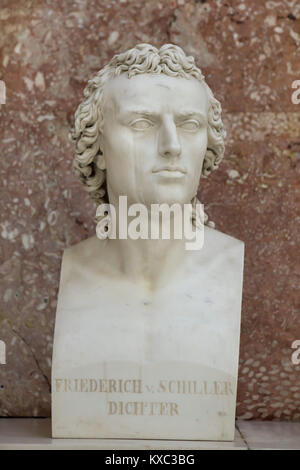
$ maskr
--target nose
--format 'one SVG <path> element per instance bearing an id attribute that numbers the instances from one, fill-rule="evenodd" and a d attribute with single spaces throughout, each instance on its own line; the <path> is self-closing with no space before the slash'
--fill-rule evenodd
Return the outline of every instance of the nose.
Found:
<path id="1" fill-rule="evenodd" d="M 165 158 L 178 157 L 181 152 L 181 147 L 177 132 L 176 126 L 172 117 L 173 116 L 164 116 L 160 127 L 159 138 L 159 144 L 158 142 L 159 150 L 159 155 Z"/>

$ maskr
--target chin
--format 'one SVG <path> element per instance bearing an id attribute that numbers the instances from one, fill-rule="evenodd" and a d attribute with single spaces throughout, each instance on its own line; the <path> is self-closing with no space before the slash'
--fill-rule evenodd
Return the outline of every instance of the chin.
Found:
<path id="1" fill-rule="evenodd" d="M 192 199 L 192 197 L 171 191 L 169 191 L 163 194 L 155 194 L 151 201 L 152 204 L 166 204 L 171 205 L 176 203 L 181 205 L 190 203 Z"/>

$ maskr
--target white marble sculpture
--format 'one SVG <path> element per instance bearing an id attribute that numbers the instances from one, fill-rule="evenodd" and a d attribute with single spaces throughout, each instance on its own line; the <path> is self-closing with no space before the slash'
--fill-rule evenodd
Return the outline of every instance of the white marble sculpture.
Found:
<path id="1" fill-rule="evenodd" d="M 52 428 L 54 437 L 231 440 L 234 434 L 243 268 L 244 243 L 205 225 L 204 244 L 200 250 L 186 250 L 186 238 L 177 239 L 171 234 L 169 239 L 134 239 L 122 237 L 99 239 L 96 235 L 64 251 L 56 320 L 52 370 Z M 167 44 L 159 49 L 147 44 L 141 44 L 132 49 L 117 55 L 89 82 L 84 92 L 84 99 L 76 112 L 73 136 L 76 145 L 75 170 L 90 195 L 98 205 L 110 202 L 120 216 L 120 196 L 126 196 L 128 207 L 138 203 L 149 209 L 154 204 L 192 204 L 191 220 L 197 226 L 196 196 L 201 174 L 206 176 L 218 166 L 224 155 L 224 131 L 221 119 L 221 107 L 191 57 L 187 57 L 178 46 Z"/>

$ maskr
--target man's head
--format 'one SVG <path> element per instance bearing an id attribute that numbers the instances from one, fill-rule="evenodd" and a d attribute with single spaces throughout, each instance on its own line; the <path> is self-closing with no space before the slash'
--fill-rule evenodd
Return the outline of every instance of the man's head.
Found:
<path id="1" fill-rule="evenodd" d="M 187 57 L 180 47 L 168 44 L 163 46 L 158 50 L 149 44 L 140 44 L 134 48 L 115 56 L 94 78 L 89 81 L 84 93 L 85 98 L 76 111 L 73 138 L 76 143 L 76 155 L 74 161 L 74 168 L 90 195 L 97 203 L 106 202 L 121 195 L 128 195 L 129 203 L 140 202 L 145 204 L 167 202 L 189 203 L 196 193 L 201 173 L 206 176 L 218 166 L 224 155 L 224 131 L 221 119 L 221 107 L 204 80 L 202 73 L 195 65 L 193 57 Z"/>

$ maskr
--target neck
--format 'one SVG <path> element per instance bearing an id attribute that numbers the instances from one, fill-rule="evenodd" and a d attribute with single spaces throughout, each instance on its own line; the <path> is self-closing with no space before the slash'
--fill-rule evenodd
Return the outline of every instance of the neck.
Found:
<path id="1" fill-rule="evenodd" d="M 141 284 L 147 289 L 153 290 L 167 283 L 180 269 L 183 263 L 186 252 L 185 243 L 187 242 L 183 236 L 179 239 L 174 238 L 174 220 L 172 216 L 169 224 L 170 230 L 170 236 L 166 239 L 162 239 L 162 216 L 155 220 L 151 216 L 151 211 L 144 206 L 144 212 L 137 212 L 134 216 L 128 215 L 128 211 L 123 208 L 120 199 L 114 202 L 110 197 L 110 202 L 115 209 L 116 239 L 111 240 L 118 255 L 120 262 L 120 269 L 126 277 L 137 283 Z M 159 235 L 159 239 L 153 239 L 151 232 L 154 227 Z M 146 230 L 144 239 L 136 236 L 140 235 L 145 227 Z M 120 232 L 126 233 L 126 237 L 120 236 Z M 183 226 L 181 233 L 183 233 Z"/>
<path id="2" fill-rule="evenodd" d="M 142 284 L 148 289 L 153 290 L 165 284 L 176 272 L 183 261 L 185 250 L 183 240 L 135 240 L 127 239 L 125 240 L 115 240 L 121 263 L 121 269 L 127 277 L 134 281 Z"/>

